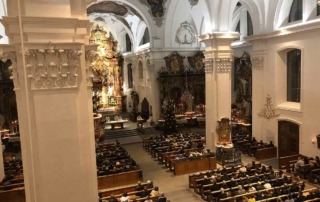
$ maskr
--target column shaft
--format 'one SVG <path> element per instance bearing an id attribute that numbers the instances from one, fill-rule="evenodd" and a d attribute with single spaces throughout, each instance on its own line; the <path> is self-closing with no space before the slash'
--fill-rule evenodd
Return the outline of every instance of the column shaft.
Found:
<path id="1" fill-rule="evenodd" d="M 200 40 L 206 44 L 205 57 L 206 73 L 205 77 L 206 81 L 206 141 L 207 147 L 212 150 L 214 149 L 217 142 L 217 136 L 216 129 L 218 124 L 217 121 L 224 117 L 231 118 L 231 75 L 232 57 L 231 42 L 239 36 L 235 33 L 214 33 L 201 36 Z"/>

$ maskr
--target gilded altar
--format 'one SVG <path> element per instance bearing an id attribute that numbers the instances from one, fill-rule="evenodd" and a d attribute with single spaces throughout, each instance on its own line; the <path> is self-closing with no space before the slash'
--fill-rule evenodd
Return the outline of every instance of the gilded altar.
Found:
<path id="1" fill-rule="evenodd" d="M 94 111 L 102 111 L 106 110 L 110 108 L 114 109 L 115 108 L 117 112 L 122 110 L 122 93 L 121 89 L 123 84 L 122 75 L 122 64 L 123 60 L 119 53 L 117 50 L 118 43 L 110 32 L 105 31 L 103 27 L 96 24 L 92 29 L 90 38 L 88 43 L 98 45 L 97 51 L 98 55 L 92 64 L 94 65 L 93 70 L 94 75 L 93 82 L 93 99 Z"/>
<path id="2" fill-rule="evenodd" d="M 219 122 L 218 120 L 218 125 L 216 130 L 218 135 L 218 144 L 223 144 L 221 145 L 228 144 L 231 142 L 231 136 L 230 138 L 231 132 L 231 127 L 229 118 L 222 118 Z"/>

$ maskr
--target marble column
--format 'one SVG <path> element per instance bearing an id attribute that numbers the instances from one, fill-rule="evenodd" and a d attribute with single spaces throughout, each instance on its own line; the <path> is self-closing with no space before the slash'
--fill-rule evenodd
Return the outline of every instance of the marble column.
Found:
<path id="1" fill-rule="evenodd" d="M 200 36 L 200 41 L 205 43 L 206 48 L 204 53 L 205 57 L 205 66 L 206 104 L 206 144 L 208 149 L 215 150 L 215 146 L 217 142 L 218 138 L 216 131 L 217 125 L 218 125 L 217 121 L 225 117 L 231 119 L 231 70 L 233 59 L 231 46 L 231 42 L 239 37 L 237 33 L 213 33 Z"/>
<path id="2" fill-rule="evenodd" d="M 26 197 L 26 202 L 41 202 L 74 201 L 81 202 L 98 201 L 98 196 L 95 147 L 91 93 L 91 78 L 90 61 L 95 55 L 95 46 L 84 46 L 91 24 L 88 20 L 79 18 L 82 6 L 69 5 L 69 1 L 63 0 L 51 3 L 38 0 L 25 0 L 21 6 L 21 10 L 18 14 L 25 13 L 20 18 L 15 15 L 4 18 L 1 22 L 5 25 L 6 31 L 12 45 L 8 54 L 14 56 L 11 69 L 13 73 L 12 78 L 14 82 L 18 109 Z M 13 11 L 17 6 L 10 3 L 8 10 Z M 0 47 L 1 51 L 7 47 Z M 76 18 L 71 14 L 75 12 Z M 71 12 L 74 7 L 75 11 Z"/>

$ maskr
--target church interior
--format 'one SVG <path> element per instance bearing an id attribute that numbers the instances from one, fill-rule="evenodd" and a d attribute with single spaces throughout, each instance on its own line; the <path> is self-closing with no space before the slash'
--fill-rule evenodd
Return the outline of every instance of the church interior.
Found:
<path id="1" fill-rule="evenodd" d="M 223 201 L 227 202 L 250 201 L 320 201 L 320 89 L 317 82 L 320 71 L 318 67 L 320 36 L 320 0 L 107 0 L 0 0 L 0 146 L 0 202 L 168 202 Z"/>

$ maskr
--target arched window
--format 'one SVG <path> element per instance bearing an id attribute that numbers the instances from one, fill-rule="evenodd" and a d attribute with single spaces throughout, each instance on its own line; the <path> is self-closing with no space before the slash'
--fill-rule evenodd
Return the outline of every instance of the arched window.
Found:
<path id="1" fill-rule="evenodd" d="M 148 28 L 146 28 L 143 36 L 141 40 L 139 45 L 142 45 L 150 42 L 150 38 Z"/>
<path id="2" fill-rule="evenodd" d="M 131 50 L 132 47 L 131 40 L 128 34 L 126 34 L 125 38 L 126 36 L 126 50 L 127 52 L 131 52 L 132 48 Z"/>
<path id="3" fill-rule="evenodd" d="M 292 22 L 302 20 L 303 6 L 303 4 L 302 0 L 293 0 L 293 3 L 292 3 L 289 15 L 288 21 L 289 23 Z"/>
<path id="4" fill-rule="evenodd" d="M 143 79 L 143 66 L 141 61 L 139 61 L 139 79 Z"/>
<path id="5" fill-rule="evenodd" d="M 249 36 L 253 35 L 253 26 L 251 17 L 248 11 L 247 12 L 247 36 Z"/>
<path id="6" fill-rule="evenodd" d="M 128 88 L 133 88 L 133 84 L 132 69 L 132 64 L 131 63 L 127 65 L 128 75 Z"/>
<path id="7" fill-rule="evenodd" d="M 289 51 L 287 54 L 287 101 L 292 102 L 300 102 L 301 81 L 301 50 L 297 49 L 296 49 Z"/>

